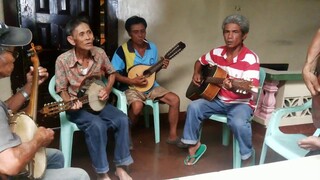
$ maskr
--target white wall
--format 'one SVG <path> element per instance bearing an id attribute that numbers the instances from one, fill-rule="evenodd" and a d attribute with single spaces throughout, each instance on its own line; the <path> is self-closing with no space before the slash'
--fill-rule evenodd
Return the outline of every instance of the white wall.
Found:
<path id="1" fill-rule="evenodd" d="M 10 78 L 2 78 L 4 79 L 0 79 L 0 100 L 6 100 L 12 93 L 11 89 L 11 85 Z M 3 9 L 3 0 L 0 0 L 0 10 L 1 8 L 0 15 L 0 20 L 3 21 L 4 21 L 4 17 L 2 9 Z"/>
<path id="2" fill-rule="evenodd" d="M 124 28 L 124 23 L 127 18 L 133 15 L 138 15 L 144 17 L 147 21 L 148 25 L 147 32 L 147 38 L 155 42 L 158 46 L 160 55 L 164 55 L 166 51 L 179 41 L 184 41 L 187 45 L 186 49 L 172 60 L 168 69 L 160 71 L 157 77 L 161 85 L 177 93 L 181 99 L 181 111 L 185 111 L 189 101 L 185 96 L 185 92 L 192 77 L 194 61 L 211 49 L 224 43 L 222 37 L 221 24 L 223 20 L 227 15 L 235 13 L 240 13 L 246 16 L 249 20 L 251 25 L 249 34 L 245 44 L 259 55 L 261 63 L 289 63 L 289 70 L 301 70 L 308 46 L 320 23 L 320 0 L 208 0 L 119 0 L 118 19 L 119 17 L 119 44 L 125 42 L 128 38 Z M 160 111 L 166 111 L 167 106 L 162 106 Z"/>

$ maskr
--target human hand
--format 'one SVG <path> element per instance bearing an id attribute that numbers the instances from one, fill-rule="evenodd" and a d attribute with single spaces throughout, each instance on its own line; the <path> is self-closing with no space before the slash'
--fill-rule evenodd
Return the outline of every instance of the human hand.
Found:
<path id="1" fill-rule="evenodd" d="M 77 100 L 75 100 L 76 98 L 74 98 L 72 99 L 76 101 L 74 101 L 71 108 L 69 109 L 73 110 L 77 110 L 81 108 L 82 108 L 83 105 L 81 101 Z"/>
<path id="2" fill-rule="evenodd" d="M 52 141 L 54 138 L 54 131 L 51 129 L 50 128 L 38 127 L 38 128 L 35 134 L 34 139 L 39 143 L 40 147 L 45 147 L 49 145 Z"/>
<path id="3" fill-rule="evenodd" d="M 99 100 L 104 101 L 108 99 L 109 98 L 110 90 L 106 88 L 104 88 L 100 90 L 98 96 Z"/>
<path id="4" fill-rule="evenodd" d="M 306 85 L 308 89 L 313 96 L 318 94 L 320 91 L 320 87 L 317 76 L 313 73 L 309 71 L 305 70 L 304 70 L 302 74 L 303 74 L 303 78 Z"/>
<path id="5" fill-rule="evenodd" d="M 162 69 L 167 69 L 167 68 L 169 65 L 169 59 L 164 59 L 162 56 L 161 59 L 163 59 Z"/>
<path id="6" fill-rule="evenodd" d="M 231 89 L 232 87 L 232 83 L 230 79 L 229 78 L 225 78 L 223 81 L 222 87 L 226 88 L 227 89 Z"/>
<path id="7" fill-rule="evenodd" d="M 143 76 L 140 76 L 136 75 L 138 76 L 132 79 L 132 84 L 136 86 L 144 86 L 148 84 L 148 83 L 147 79 Z"/>
<path id="8" fill-rule="evenodd" d="M 193 76 L 192 82 L 199 87 L 201 85 L 202 79 L 201 75 L 197 73 L 196 72 Z"/>
<path id="9" fill-rule="evenodd" d="M 40 66 L 38 69 L 39 77 L 39 82 L 37 83 L 41 84 L 47 79 L 49 75 L 46 68 L 44 68 Z M 30 69 L 26 76 L 27 76 L 27 83 L 31 84 L 32 82 L 34 69 L 31 65 L 30 68 Z"/>
<path id="10" fill-rule="evenodd" d="M 299 141 L 298 144 L 300 147 L 308 150 L 319 150 L 320 148 L 320 141 L 319 137 L 315 136 L 310 136 L 306 138 Z"/>

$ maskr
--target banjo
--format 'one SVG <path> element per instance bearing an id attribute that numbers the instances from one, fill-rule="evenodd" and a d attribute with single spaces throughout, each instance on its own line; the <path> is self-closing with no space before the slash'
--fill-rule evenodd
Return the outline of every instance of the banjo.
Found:
<path id="1" fill-rule="evenodd" d="M 84 79 L 81 84 L 78 94 L 78 98 L 66 102 L 60 101 L 62 102 L 52 102 L 44 105 L 44 106 L 40 111 L 45 117 L 50 116 L 52 116 L 64 111 L 71 109 L 71 108 L 75 102 L 79 100 L 83 104 L 88 104 L 90 109 L 96 112 L 100 111 L 103 109 L 107 102 L 107 100 L 101 101 L 98 97 L 99 91 L 105 88 L 105 83 L 101 80 L 100 76 L 89 76 Z"/>
<path id="2" fill-rule="evenodd" d="M 37 129 L 36 121 L 37 117 L 38 88 L 39 75 L 37 71 L 39 64 L 39 59 L 37 55 L 35 46 L 31 42 L 31 48 L 32 49 L 28 50 L 28 54 L 31 58 L 32 63 L 35 70 L 33 74 L 32 85 L 32 90 L 29 103 L 24 112 L 20 112 L 11 116 L 9 122 L 11 130 L 19 136 L 22 142 L 27 142 L 33 139 L 33 137 Z M 44 147 L 41 147 L 36 153 L 33 159 L 26 166 L 24 171 L 19 174 L 25 174 L 31 179 L 40 179 L 44 174 L 47 165 L 46 152 Z"/>

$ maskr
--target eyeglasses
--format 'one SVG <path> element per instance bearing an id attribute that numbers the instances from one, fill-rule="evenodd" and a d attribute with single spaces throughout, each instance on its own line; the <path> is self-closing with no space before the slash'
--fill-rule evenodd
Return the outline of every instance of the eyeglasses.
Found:
<path id="1" fill-rule="evenodd" d="M 19 56 L 19 52 L 15 50 L 13 50 L 13 51 L 6 48 L 0 47 L 0 51 L 5 51 L 10 52 L 15 59 L 17 59 Z"/>

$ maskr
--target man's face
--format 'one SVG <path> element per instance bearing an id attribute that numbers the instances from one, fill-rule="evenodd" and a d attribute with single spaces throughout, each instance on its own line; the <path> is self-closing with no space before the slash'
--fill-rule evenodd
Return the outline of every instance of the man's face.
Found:
<path id="1" fill-rule="evenodd" d="M 9 77 L 11 74 L 14 68 L 14 66 L 15 58 L 13 54 L 14 50 L 14 47 L 9 47 L 11 48 L 5 48 L 7 49 L 2 51 L 0 55 L 0 78 Z"/>
<path id="2" fill-rule="evenodd" d="M 133 42 L 134 43 L 140 45 L 144 44 L 145 43 L 144 40 L 146 37 L 146 30 L 145 26 L 141 23 L 139 24 L 135 24 L 131 26 L 131 29 L 129 35 L 131 38 Z"/>
<path id="3" fill-rule="evenodd" d="M 85 50 L 90 50 L 93 46 L 93 42 L 94 38 L 93 33 L 91 30 L 91 29 L 88 24 L 84 23 L 82 23 L 74 29 L 71 36 L 68 36 L 68 41 L 77 48 Z M 72 39 L 69 39 L 70 38 Z"/>
<path id="4" fill-rule="evenodd" d="M 245 39 L 247 35 L 248 34 L 243 35 L 241 31 L 240 26 L 238 24 L 230 23 L 226 25 L 223 31 L 223 34 L 226 45 L 229 48 L 235 48 L 241 45 L 242 43 Z"/>

